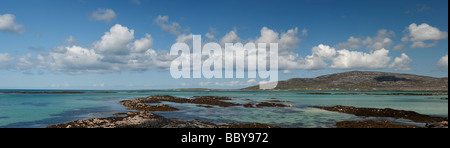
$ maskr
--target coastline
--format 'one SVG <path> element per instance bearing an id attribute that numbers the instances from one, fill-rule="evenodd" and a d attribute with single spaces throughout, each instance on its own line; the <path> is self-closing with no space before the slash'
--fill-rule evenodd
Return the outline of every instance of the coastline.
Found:
<path id="1" fill-rule="evenodd" d="M 170 102 L 195 104 L 201 107 L 208 108 L 214 106 L 226 108 L 232 106 L 242 106 L 248 108 L 255 108 L 255 104 L 236 104 L 223 101 L 231 98 L 223 97 L 208 96 L 198 97 L 192 97 L 195 99 L 188 99 L 178 98 L 171 96 L 148 96 L 150 97 L 138 98 L 130 100 L 123 100 L 119 103 L 128 108 L 129 112 L 125 113 L 116 113 L 116 117 L 100 118 L 96 118 L 81 120 L 49 126 L 46 128 L 278 128 L 280 127 L 258 123 L 229 123 L 218 125 L 213 123 L 196 120 L 194 121 L 188 121 L 177 119 L 168 119 L 153 113 L 154 111 L 167 112 L 178 111 L 178 109 L 165 104 L 158 104 L 162 102 Z M 334 126 L 337 128 L 448 128 L 448 118 L 433 117 L 416 113 L 417 112 L 389 109 L 360 108 L 345 106 L 324 107 L 318 106 L 312 106 L 310 107 L 328 111 L 339 112 L 364 117 L 386 117 L 398 119 L 405 119 L 428 124 L 424 127 L 400 124 L 394 124 L 389 121 L 347 121 L 337 122 Z M 292 107 L 291 105 L 271 103 L 280 101 L 273 99 L 256 105 L 256 108 L 261 107 Z M 159 105 L 148 105 L 150 104 L 157 104 Z"/>
<path id="2" fill-rule="evenodd" d="M 115 113 L 117 117 L 99 118 L 85 119 L 66 123 L 47 126 L 47 128 L 279 128 L 281 127 L 258 123 L 227 123 L 218 125 L 213 123 L 198 120 L 192 121 L 188 121 L 177 119 L 169 119 L 150 112 L 156 112 L 154 111 L 163 112 L 168 112 L 179 111 L 179 109 L 164 104 L 152 105 L 147 105 L 164 102 L 187 103 L 199 105 L 199 107 L 209 108 L 213 106 L 223 107 L 223 108 L 235 106 L 242 106 L 246 108 L 255 108 L 274 107 L 292 107 L 292 105 L 276 104 L 277 103 L 263 102 L 255 105 L 253 104 L 239 104 L 227 102 L 223 100 L 232 100 L 227 97 L 205 96 L 200 97 L 196 96 L 191 99 L 179 98 L 171 96 L 165 96 L 157 95 L 143 98 L 137 98 L 130 100 L 123 100 L 119 102 L 124 106 L 129 108 L 127 109 L 132 111 L 125 113 Z M 137 111 L 139 112 L 132 112 Z"/>
<path id="3" fill-rule="evenodd" d="M 410 125 L 393 124 L 389 121 L 344 121 L 336 123 L 335 126 L 339 128 L 448 128 L 448 118 L 436 117 L 425 115 L 420 114 L 416 112 L 410 111 L 398 110 L 387 108 L 383 109 L 369 108 L 360 108 L 348 106 L 342 106 L 338 105 L 338 106 L 329 107 L 311 106 L 311 108 L 315 108 L 329 111 L 350 114 L 363 117 L 383 117 L 399 119 L 405 119 L 420 123 L 426 123 L 425 127 L 414 126 Z"/>

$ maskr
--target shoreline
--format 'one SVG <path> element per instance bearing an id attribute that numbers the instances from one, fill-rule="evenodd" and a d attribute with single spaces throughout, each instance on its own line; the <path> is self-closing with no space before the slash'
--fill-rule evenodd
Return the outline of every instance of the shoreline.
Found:
<path id="1" fill-rule="evenodd" d="M 119 117 L 99 118 L 95 118 L 75 121 L 67 123 L 60 124 L 48 126 L 45 128 L 280 128 L 280 127 L 257 123 L 243 124 L 245 123 L 230 123 L 219 125 L 213 123 L 195 120 L 193 121 L 189 121 L 177 119 L 170 119 L 145 111 L 139 112 L 130 112 L 126 113 L 126 117 Z"/>
<path id="2" fill-rule="evenodd" d="M 190 99 L 173 97 L 173 96 L 156 95 L 143 98 L 135 98 L 131 100 L 123 100 L 119 102 L 131 111 L 126 113 L 119 113 L 113 114 L 117 117 L 99 118 L 94 118 L 74 121 L 66 123 L 47 126 L 47 128 L 281 128 L 279 127 L 266 124 L 256 123 L 228 123 L 220 125 L 208 122 L 196 120 L 192 121 L 189 121 L 177 119 L 169 119 L 151 112 L 157 111 L 162 112 L 168 112 L 179 111 L 180 109 L 172 107 L 168 105 L 159 103 L 165 102 L 182 103 L 180 104 L 186 103 L 195 104 L 200 107 L 209 108 L 213 106 L 223 107 L 224 108 L 236 106 L 242 106 L 248 108 L 280 107 L 293 107 L 290 104 L 286 105 L 282 104 L 270 103 L 273 99 L 268 102 L 262 102 L 258 104 L 239 104 L 224 101 L 233 99 L 227 97 L 205 96 L 195 96 Z M 148 105 L 150 104 L 159 104 L 157 105 Z M 137 111 L 139 112 L 132 112 L 132 111 Z"/>
<path id="3" fill-rule="evenodd" d="M 397 110 L 389 108 L 382 109 L 372 108 L 360 108 L 348 106 L 343 106 L 337 105 L 339 106 L 327 107 L 315 106 L 311 106 L 311 108 L 315 108 L 330 111 L 351 114 L 362 117 L 385 117 L 399 119 L 405 119 L 410 120 L 414 122 L 421 123 L 426 123 L 425 127 L 414 126 L 410 125 L 397 124 L 393 124 L 389 121 L 344 121 L 336 123 L 335 126 L 338 128 L 448 128 L 448 118 L 436 117 L 431 116 L 427 115 L 423 115 L 416 112 L 412 111 Z"/>
<path id="4" fill-rule="evenodd" d="M 225 107 L 240 106 L 250 108 L 276 107 L 280 108 L 293 106 L 291 105 L 271 103 L 272 102 L 283 102 L 273 98 L 264 102 L 257 104 L 247 103 L 249 104 L 238 104 L 225 101 L 232 98 L 211 96 L 193 97 L 191 99 L 179 98 L 171 96 L 148 96 L 150 97 L 138 98 L 130 100 L 123 100 L 119 103 L 133 111 L 125 113 L 115 113 L 115 117 L 86 119 L 74 121 L 66 123 L 49 126 L 46 128 L 280 128 L 280 127 L 257 123 L 229 123 L 218 125 L 213 123 L 196 120 L 190 121 L 175 119 L 169 119 L 153 113 L 154 111 L 165 112 L 179 111 L 179 109 L 161 103 L 166 102 L 195 104 L 200 107 L 209 108 L 214 107 L 212 106 L 227 108 Z M 394 124 L 388 121 L 347 121 L 337 122 L 334 126 L 337 128 L 448 128 L 448 118 L 435 117 L 419 114 L 412 111 L 408 111 L 389 109 L 360 108 L 345 106 L 324 107 L 316 106 L 309 107 L 330 111 L 345 113 L 363 117 L 386 117 L 398 119 L 407 119 L 415 122 L 428 124 L 424 127 L 412 126 L 413 125 Z"/>

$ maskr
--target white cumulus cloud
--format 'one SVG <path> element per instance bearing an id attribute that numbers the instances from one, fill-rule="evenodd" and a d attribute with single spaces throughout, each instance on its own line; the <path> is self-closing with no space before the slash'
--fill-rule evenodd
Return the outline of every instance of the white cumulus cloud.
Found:
<path id="1" fill-rule="evenodd" d="M 446 56 L 442 57 L 439 61 L 437 65 L 442 69 L 448 69 L 448 53 Z"/>
<path id="2" fill-rule="evenodd" d="M 352 36 L 346 41 L 348 42 L 339 43 L 339 44 L 335 46 L 340 49 L 358 49 L 362 47 L 362 39 L 360 38 L 356 38 L 353 36 Z"/>
<path id="3" fill-rule="evenodd" d="M 388 63 L 391 58 L 387 55 L 389 54 L 389 50 L 383 49 L 377 50 L 370 53 L 366 53 L 355 51 L 344 50 L 346 49 L 337 51 L 338 52 L 338 56 L 333 59 L 332 62 L 331 68 L 342 69 L 375 69 L 386 68 Z"/>
<path id="4" fill-rule="evenodd" d="M 220 40 L 220 44 L 223 46 L 227 43 L 235 43 L 240 42 L 240 39 L 238 35 L 237 34 L 237 30 L 235 29 L 233 30 L 228 33 Z"/>
<path id="5" fill-rule="evenodd" d="M 110 30 L 110 31 L 105 33 L 101 40 L 94 43 L 94 48 L 100 53 L 118 55 L 125 55 L 129 53 L 130 51 L 127 46 L 134 38 L 134 31 L 132 28 L 131 30 L 119 24 L 115 24 Z"/>
<path id="6" fill-rule="evenodd" d="M 141 53 L 146 51 L 152 48 L 153 44 L 153 39 L 151 35 L 152 34 L 146 34 L 145 37 L 135 41 L 133 45 L 135 46 L 133 48 L 134 52 Z"/>
<path id="7" fill-rule="evenodd" d="M 432 47 L 438 45 L 438 41 L 440 40 L 447 39 L 448 37 L 448 32 L 442 31 L 439 29 L 428 24 L 424 23 L 418 26 L 415 22 L 408 27 L 405 31 L 407 33 L 402 39 L 402 41 L 406 42 L 410 41 L 414 43 L 411 46 L 411 48 L 425 48 Z M 432 43 L 427 43 L 427 42 L 431 42 Z"/>
<path id="8" fill-rule="evenodd" d="M 103 35 L 99 41 L 95 41 L 90 47 L 83 47 L 75 45 L 63 46 L 59 46 L 52 49 L 53 51 L 41 53 L 36 56 L 29 54 L 22 56 L 16 60 L 15 67 L 19 69 L 36 68 L 46 69 L 58 73 L 78 74 L 91 73 L 107 73 L 125 71 L 136 71 L 159 70 L 163 70 L 167 69 L 174 58 L 167 53 L 167 51 L 160 51 L 158 52 L 152 49 L 153 44 L 153 40 L 150 34 L 146 34 L 145 37 L 135 40 L 134 39 L 134 30 L 116 23 L 110 30 Z"/>
<path id="9" fill-rule="evenodd" d="M 91 13 L 91 14 L 90 18 L 96 21 L 103 21 L 107 23 L 108 23 L 114 20 L 117 16 L 114 10 L 110 9 L 109 9 L 100 8 L 95 11 Z"/>
<path id="10" fill-rule="evenodd" d="M 410 64 L 412 61 L 412 60 L 409 56 L 404 53 L 400 56 L 402 57 L 397 57 L 395 58 L 393 63 L 390 66 L 390 68 L 394 68 L 397 71 L 410 71 L 411 69 Z"/>
<path id="11" fill-rule="evenodd" d="M 390 38 L 395 36 L 395 32 L 393 31 L 389 31 L 385 29 L 380 29 L 377 33 L 377 35 L 372 37 L 364 37 L 356 38 L 352 36 L 346 41 L 348 42 L 339 43 L 339 44 L 335 46 L 339 49 L 350 49 L 348 50 L 354 49 L 358 49 L 364 47 L 368 50 L 372 51 L 377 50 L 384 49 L 390 49 L 390 48 L 394 43 L 394 41 Z"/>
<path id="12" fill-rule="evenodd" d="M 11 14 L 0 14 L 0 31 L 2 31 L 14 34 L 21 34 L 25 32 L 24 25 L 20 24 L 17 24 L 15 21 L 15 15 Z"/>
<path id="13" fill-rule="evenodd" d="M 101 60 L 105 57 L 97 53 L 93 50 L 77 46 L 72 46 L 70 47 L 66 47 L 66 52 L 62 53 L 56 53 L 52 52 L 43 60 L 47 60 L 43 63 L 49 68 L 54 71 L 59 71 L 68 73 L 75 74 L 90 72 L 101 72 L 107 70 L 108 68 Z"/>

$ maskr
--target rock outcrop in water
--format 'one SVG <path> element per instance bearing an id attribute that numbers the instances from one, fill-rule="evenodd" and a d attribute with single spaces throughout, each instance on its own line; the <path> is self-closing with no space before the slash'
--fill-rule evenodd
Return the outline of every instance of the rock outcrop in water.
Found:
<path id="1" fill-rule="evenodd" d="M 186 103 L 202 105 L 208 105 L 224 107 L 240 106 L 240 104 L 233 103 L 229 102 L 225 102 L 225 100 L 233 100 L 230 98 L 226 97 L 206 96 L 197 96 L 192 99 L 183 98 L 179 98 L 171 96 L 164 96 L 159 95 L 155 96 L 151 96 L 144 98 L 138 98 L 134 100 L 141 103 L 158 103 L 165 102 L 182 103 L 180 104 Z"/>
<path id="2" fill-rule="evenodd" d="M 431 122 L 427 123 L 426 128 L 448 128 L 448 121 L 443 121 L 439 122 Z"/>
<path id="3" fill-rule="evenodd" d="M 169 106 L 170 105 L 161 104 L 154 106 L 145 104 L 144 101 L 134 100 L 124 100 L 120 102 L 122 105 L 128 107 L 128 109 L 132 110 L 143 111 L 160 111 L 165 112 L 178 111 L 179 109 Z"/>
<path id="4" fill-rule="evenodd" d="M 434 92 L 424 93 L 328 93 L 314 92 L 312 93 L 296 93 L 299 94 L 316 95 L 367 95 L 384 96 L 439 96 L 448 95 L 448 93 L 438 93 Z M 445 98 L 441 99 L 444 100 L 445 100 Z M 448 98 L 447 99 L 448 101 Z"/>
<path id="5" fill-rule="evenodd" d="M 152 96 L 144 98 L 138 98 L 131 100 L 124 100 L 119 103 L 127 107 L 131 110 L 136 110 L 141 112 L 116 113 L 116 115 L 120 116 L 124 115 L 126 117 L 119 117 L 99 118 L 80 120 L 63 124 L 59 124 L 47 127 L 48 128 L 278 128 L 280 127 L 257 123 L 247 124 L 230 123 L 232 124 L 217 125 L 213 123 L 198 121 L 188 121 L 176 119 L 170 119 L 151 113 L 153 111 L 161 111 L 163 112 L 178 111 L 179 109 L 163 104 L 153 106 L 147 104 L 154 104 L 166 102 L 199 104 L 201 107 L 210 108 L 213 106 L 227 107 L 236 106 L 240 106 L 243 104 L 237 104 L 229 102 L 225 102 L 224 100 L 231 100 L 230 98 L 224 97 L 207 96 L 195 97 L 192 99 L 178 98 L 171 96 Z M 286 107 L 289 105 L 286 105 L 264 102 L 257 105 L 257 107 Z"/>
<path id="6" fill-rule="evenodd" d="M 312 106 L 312 108 L 316 108 L 331 111 L 352 114 L 357 116 L 368 117 L 387 117 L 399 119 L 407 119 L 416 122 L 427 123 L 426 128 L 448 128 L 448 118 L 434 117 L 420 114 L 416 112 L 410 111 L 396 110 L 388 108 L 387 109 L 365 108 L 358 108 L 354 107 L 342 106 L 326 107 Z M 424 128 L 422 127 L 410 125 L 394 124 L 389 121 L 342 121 L 344 122 L 339 122 L 335 124 L 336 127 L 341 128 Z"/>
<path id="7" fill-rule="evenodd" d="M 416 112 L 410 111 L 396 110 L 388 108 L 384 109 L 370 108 L 362 108 L 343 106 L 326 107 L 312 106 L 312 108 L 316 108 L 331 111 L 345 113 L 352 114 L 357 116 L 370 117 L 388 117 L 400 119 L 407 119 L 416 122 L 424 123 L 448 121 L 448 119 L 446 118 L 427 116 L 429 115 L 423 115 Z"/>
<path id="8" fill-rule="evenodd" d="M 234 124 L 236 123 L 221 125 L 217 125 L 212 123 L 200 121 L 188 121 L 176 119 L 168 119 L 158 115 L 144 111 L 139 112 L 128 112 L 126 117 L 95 118 L 93 119 L 80 120 L 67 123 L 49 126 L 46 128 L 279 128 L 279 127 L 263 124 L 256 123 L 250 124 Z"/>
<path id="9" fill-rule="evenodd" d="M 196 96 L 191 99 L 183 98 L 179 98 L 171 96 L 163 96 L 160 95 L 156 96 L 151 96 L 144 98 L 138 98 L 131 100 L 125 100 L 121 101 L 121 104 L 133 110 L 146 111 L 176 111 L 180 110 L 166 105 L 161 104 L 156 106 L 146 105 L 148 104 L 152 104 L 165 102 L 182 103 L 180 104 L 188 103 L 193 104 L 197 104 L 198 107 L 211 108 L 214 106 L 225 107 L 243 106 L 247 108 L 255 108 L 253 104 L 249 103 L 245 104 L 240 104 L 229 102 L 225 102 L 233 99 L 227 97 L 205 96 Z M 271 100 L 268 102 L 261 102 L 256 105 L 257 108 L 270 107 L 292 107 L 292 105 L 288 104 L 289 105 L 273 103 L 274 102 L 284 102 L 277 100 Z"/>
<path id="10" fill-rule="evenodd" d="M 349 121 L 343 121 L 335 124 L 336 127 L 339 128 L 423 128 L 421 127 L 412 125 L 408 125 L 394 124 L 392 122 L 388 121 Z"/>
<path id="11" fill-rule="evenodd" d="M 55 125 L 46 128 L 217 128 L 217 126 L 192 121 L 192 122 L 174 119 L 167 119 L 161 116 L 151 113 L 144 111 L 142 111 L 138 113 L 132 112 L 128 112 L 126 117 L 120 117 L 100 118 L 88 119 L 84 120 L 80 120 L 68 123 Z"/>

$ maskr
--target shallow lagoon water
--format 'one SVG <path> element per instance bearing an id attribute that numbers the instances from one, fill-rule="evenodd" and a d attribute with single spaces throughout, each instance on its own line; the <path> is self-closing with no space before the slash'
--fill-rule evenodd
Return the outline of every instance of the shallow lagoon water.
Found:
<path id="1" fill-rule="evenodd" d="M 271 100 L 268 98 L 275 98 L 281 101 L 288 101 L 283 104 L 292 104 L 293 108 L 253 108 L 235 107 L 223 108 L 219 107 L 207 108 L 199 107 L 195 104 L 183 104 L 162 102 L 182 110 L 173 112 L 154 112 L 157 114 L 170 118 L 176 118 L 186 120 L 199 120 L 217 123 L 251 123 L 255 122 L 294 128 L 330 128 L 337 122 L 343 121 L 374 120 L 382 120 L 379 118 L 365 118 L 352 115 L 309 108 L 309 106 L 333 106 L 338 105 L 373 108 L 390 108 L 401 110 L 415 111 L 421 114 L 443 117 L 448 118 L 448 101 L 439 99 L 447 96 L 398 96 L 384 95 L 380 96 L 376 95 L 321 95 L 299 94 L 309 92 L 282 91 L 278 92 L 238 91 L 229 91 L 225 92 L 219 91 L 114 91 L 118 93 L 96 93 L 74 94 L 6 94 L 0 93 L 0 127 L 9 127 L 42 128 L 50 125 L 82 119 L 109 117 L 118 112 L 127 112 L 126 108 L 119 104 L 119 101 L 139 97 L 143 97 L 155 95 L 172 95 L 170 96 L 189 98 L 195 96 L 221 96 L 234 98 L 230 101 L 243 104 L 251 102 L 255 103 Z M 388 120 L 399 123 L 423 125 L 404 120 L 384 118 L 383 120 Z M 13 90 L 0 90 L 4 92 Z"/>

